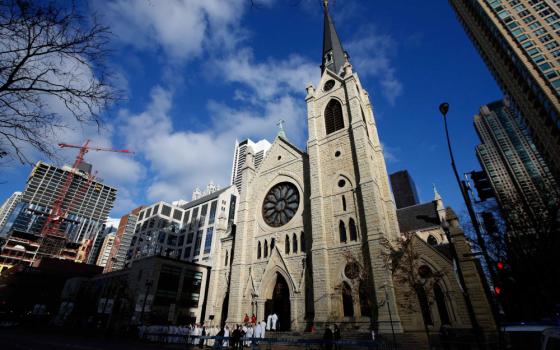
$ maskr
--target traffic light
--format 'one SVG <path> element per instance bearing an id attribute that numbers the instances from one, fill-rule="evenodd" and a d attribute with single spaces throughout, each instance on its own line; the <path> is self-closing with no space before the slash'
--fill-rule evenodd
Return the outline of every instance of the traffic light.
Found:
<path id="1" fill-rule="evenodd" d="M 500 261 L 499 260 L 496 264 L 497 269 L 500 271 L 500 270 L 504 270 L 505 266 L 506 265 L 502 262 Z"/>
<path id="2" fill-rule="evenodd" d="M 480 201 L 484 201 L 487 199 L 495 197 L 494 191 L 486 174 L 482 171 L 472 171 L 470 174 L 473 181 L 479 197 Z"/>

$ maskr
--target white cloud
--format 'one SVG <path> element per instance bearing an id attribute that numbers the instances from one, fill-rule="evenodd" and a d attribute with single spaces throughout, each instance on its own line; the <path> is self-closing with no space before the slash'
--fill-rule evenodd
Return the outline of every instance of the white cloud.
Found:
<path id="1" fill-rule="evenodd" d="M 252 90 L 254 95 L 260 99 L 268 100 L 274 97 L 289 94 L 298 93 L 303 95 L 307 84 L 313 82 L 319 78 L 319 69 L 316 63 L 298 55 L 292 55 L 284 60 L 277 60 L 269 59 L 265 62 L 255 62 L 251 48 L 244 48 L 238 50 L 235 55 L 211 63 L 220 70 L 220 76 L 225 78 L 229 82 L 241 83 Z M 239 98 L 245 96 L 237 92 Z"/>
<path id="2" fill-rule="evenodd" d="M 222 103 L 211 101 L 208 106 L 210 116 L 208 128 L 199 132 L 173 130 L 171 125 L 170 106 L 172 99 L 172 92 L 156 86 L 152 91 L 151 100 L 145 111 L 137 114 L 131 114 L 127 111 L 121 111 L 122 124 L 120 132 L 127 135 L 127 142 L 130 147 L 139 151 L 140 155 L 148 162 L 151 175 L 146 192 L 147 198 L 152 201 L 161 200 L 172 201 L 181 198 L 189 199 L 192 189 L 198 186 L 202 187 L 211 180 L 224 186 L 229 182 L 233 149 L 235 139 L 251 138 L 258 139 L 265 137 L 272 140 L 277 132 L 276 122 L 280 119 L 285 119 L 288 138 L 301 145 L 303 144 L 306 119 L 304 100 L 287 95 L 264 103 L 259 107 L 233 108 Z"/>
<path id="3" fill-rule="evenodd" d="M 382 93 L 390 103 L 394 103 L 396 99 L 403 92 L 403 85 L 396 75 L 396 70 L 392 61 L 396 50 L 396 44 L 392 37 L 388 35 L 379 34 L 374 28 L 370 27 L 359 32 L 357 39 L 351 41 L 345 46 L 350 54 L 350 60 L 356 71 L 363 77 L 373 77 L 378 79 L 382 89 Z"/>
<path id="4" fill-rule="evenodd" d="M 184 60 L 201 55 L 206 47 L 232 47 L 244 36 L 244 32 L 239 26 L 246 2 L 242 0 L 170 0 L 164 1 L 148 0 L 144 1 L 130 0 L 115 0 L 108 2 L 93 2 L 93 6 L 105 15 L 105 19 L 111 26 L 113 31 L 121 41 L 143 50 L 158 50 L 163 49 L 168 57 L 175 60 Z"/>

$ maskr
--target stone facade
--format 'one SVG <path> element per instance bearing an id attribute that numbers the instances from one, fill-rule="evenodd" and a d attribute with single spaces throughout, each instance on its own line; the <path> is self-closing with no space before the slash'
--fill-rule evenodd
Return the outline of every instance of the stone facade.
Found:
<path id="1" fill-rule="evenodd" d="M 334 51 L 342 51 L 328 13 L 325 8 L 326 35 L 336 36 L 325 39 L 322 75 L 318 87 L 308 86 L 306 95 L 308 128 L 307 151 L 300 150 L 279 133 L 257 170 L 254 161 L 254 151 L 248 146 L 244 165 L 241 171 L 241 185 L 236 225 L 231 231 L 220 230 L 221 248 L 216 258 L 218 262 L 212 269 L 206 315 L 208 322 L 221 323 L 242 323 L 245 314 L 264 320 L 270 312 L 278 313 L 281 331 L 304 331 L 313 326 L 320 329 L 329 323 L 336 323 L 349 332 L 358 332 L 368 336 L 371 326 L 378 332 L 410 340 L 411 344 L 427 344 L 424 333 L 417 335 L 418 329 L 423 330 L 421 314 L 403 306 L 402 299 L 407 297 L 406 286 L 397 284 L 387 257 L 398 251 L 401 239 L 397 214 L 370 100 L 346 55 L 340 73 L 331 70 Z M 445 276 L 445 291 L 453 308 L 453 326 L 468 327 L 469 319 L 465 316 L 463 299 L 457 295 L 459 288 L 454 275 L 452 262 L 434 247 L 421 240 L 429 235 L 427 231 L 415 236 L 424 258 L 432 262 L 433 268 Z M 479 274 L 471 265 L 465 271 L 477 297 L 477 311 L 487 314 L 492 324 L 491 313 Z M 471 251 L 460 230 L 462 239 L 460 254 L 466 254 Z M 440 202 L 435 217 L 444 216 L 445 209 Z M 448 243 L 439 230 L 439 243 Z M 435 234 L 438 229 L 428 228 Z"/>

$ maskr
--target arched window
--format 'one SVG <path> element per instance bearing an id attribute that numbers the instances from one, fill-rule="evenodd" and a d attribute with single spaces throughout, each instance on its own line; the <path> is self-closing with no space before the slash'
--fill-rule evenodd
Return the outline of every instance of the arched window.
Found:
<path id="1" fill-rule="evenodd" d="M 427 239 L 427 243 L 432 246 L 434 246 L 438 245 L 437 239 L 432 235 L 429 235 Z"/>
<path id="2" fill-rule="evenodd" d="M 342 195 L 342 205 L 343 211 L 346 211 L 346 200 L 344 195 Z"/>
<path id="3" fill-rule="evenodd" d="M 268 254 L 268 243 L 265 239 L 264 246 L 264 258 L 267 258 Z"/>
<path id="4" fill-rule="evenodd" d="M 344 317 L 350 317 L 354 316 L 354 309 L 352 295 L 351 289 L 349 285 L 345 282 L 343 282 L 342 291 L 343 307 Z"/>
<path id="5" fill-rule="evenodd" d="M 298 242 L 296 234 L 294 232 L 293 237 L 293 241 L 292 243 L 293 247 L 292 249 L 293 253 L 297 253 L 298 249 Z"/>
<path id="6" fill-rule="evenodd" d="M 289 254 L 290 252 L 290 240 L 288 235 L 286 235 L 285 242 L 285 254 Z"/>
<path id="7" fill-rule="evenodd" d="M 359 290 L 360 312 L 362 317 L 371 317 L 371 308 L 370 299 L 368 296 L 366 281 L 362 280 L 361 279 L 359 286 Z"/>
<path id="8" fill-rule="evenodd" d="M 257 255 L 257 259 L 260 259 L 261 257 L 261 242 L 258 242 Z"/>
<path id="9" fill-rule="evenodd" d="M 352 241 L 356 241 L 357 239 L 357 230 L 354 219 L 352 218 L 350 218 L 349 223 L 349 230 L 350 240 Z"/>
<path id="10" fill-rule="evenodd" d="M 227 266 L 228 265 L 229 255 L 228 251 L 226 250 L 224 265 L 225 266 Z"/>
<path id="11" fill-rule="evenodd" d="M 346 242 L 347 240 L 346 230 L 344 222 L 341 220 L 339 223 L 339 230 L 340 242 Z"/>
<path id="12" fill-rule="evenodd" d="M 305 245 L 305 241 L 304 232 L 301 232 L 300 237 L 300 241 L 301 251 L 304 252 L 305 252 L 306 248 Z"/>
<path id="13" fill-rule="evenodd" d="M 425 290 L 422 286 L 416 286 L 415 288 L 416 292 L 419 302 L 423 318 L 426 325 L 433 325 L 433 322 L 430 307 L 427 296 Z"/>
<path id="14" fill-rule="evenodd" d="M 335 100 L 331 100 L 327 105 L 325 111 L 325 119 L 326 133 L 327 135 L 343 128 L 344 128 L 344 125 L 342 109 L 341 103 Z"/>
<path id="15" fill-rule="evenodd" d="M 438 282 L 434 286 L 434 295 L 436 302 L 440 319 L 441 324 L 444 325 L 449 325 L 451 324 L 450 319 L 445 300 L 445 297 L 442 289 Z"/>
<path id="16" fill-rule="evenodd" d="M 272 251 L 275 246 L 275 238 L 272 238 L 271 240 L 270 249 L 272 255 Z"/>

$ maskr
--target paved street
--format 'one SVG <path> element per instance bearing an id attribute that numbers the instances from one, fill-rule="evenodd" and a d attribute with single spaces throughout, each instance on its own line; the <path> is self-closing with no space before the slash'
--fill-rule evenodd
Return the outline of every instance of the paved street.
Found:
<path id="1" fill-rule="evenodd" d="M 61 350 L 95 350 L 99 349 L 108 350 L 115 349 L 124 350 L 133 349 L 137 350 L 148 349 L 160 349 L 164 348 L 168 349 L 181 348 L 177 346 L 167 346 L 148 344 L 143 343 L 136 340 L 122 339 L 110 339 L 87 337 L 82 337 L 78 335 L 73 335 L 49 334 L 45 332 L 35 332 L 28 330 L 4 328 L 0 330 L 0 348 L 4 350 L 22 350 L 35 349 L 48 350 L 52 349 Z"/>

